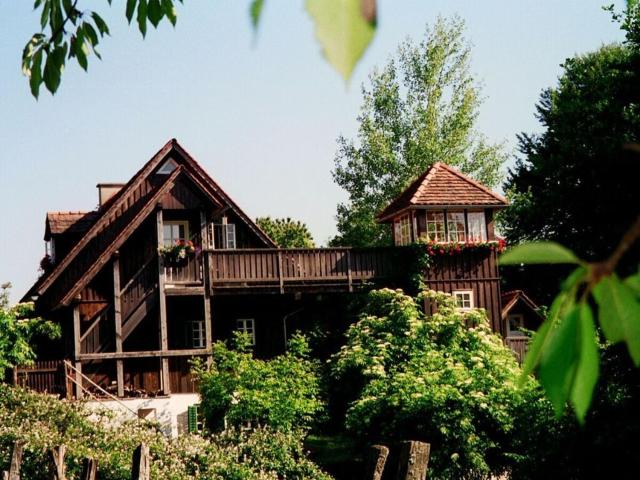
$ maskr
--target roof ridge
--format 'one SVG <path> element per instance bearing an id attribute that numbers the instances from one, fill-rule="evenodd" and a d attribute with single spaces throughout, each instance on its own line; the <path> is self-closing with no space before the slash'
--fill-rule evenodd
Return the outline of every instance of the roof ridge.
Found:
<path id="1" fill-rule="evenodd" d="M 417 188 L 413 194 L 410 200 L 410 204 L 415 204 L 419 196 L 426 187 L 441 164 L 441 162 L 437 161 L 430 166 L 423 174 L 418 177 L 418 179 L 420 182 Z"/>

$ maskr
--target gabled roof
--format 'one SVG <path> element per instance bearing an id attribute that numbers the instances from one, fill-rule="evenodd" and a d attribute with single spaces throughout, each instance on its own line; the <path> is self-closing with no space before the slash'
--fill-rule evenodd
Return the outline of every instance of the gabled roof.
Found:
<path id="1" fill-rule="evenodd" d="M 539 312 L 539 307 L 521 290 L 513 290 L 501 294 L 502 308 L 501 317 L 505 319 L 513 307 L 520 301 L 526 306 L 535 314 L 542 318 L 542 316 Z"/>
<path id="2" fill-rule="evenodd" d="M 153 156 L 121 189 L 95 212 L 93 222 L 81 239 L 52 271 L 37 282 L 36 291 L 38 295 L 47 297 L 47 305 L 51 308 L 60 305 L 67 305 L 88 283 L 100 270 L 112 255 L 128 237 L 154 210 L 164 194 L 174 186 L 176 178 L 182 173 L 186 174 L 196 187 L 209 197 L 213 203 L 221 208 L 228 208 L 232 211 L 269 247 L 275 247 L 274 243 L 231 199 L 188 153 L 180 146 L 176 140 L 172 139 Z M 150 177 L 167 158 L 172 158 L 179 166 L 169 175 L 162 175 L 162 180 L 159 184 Z"/>
<path id="3" fill-rule="evenodd" d="M 442 162 L 437 162 L 428 169 L 412 183 L 377 216 L 378 221 L 382 222 L 402 211 L 412 207 L 447 206 L 481 206 L 504 207 L 508 204 L 505 198 L 497 194 L 481 184 Z"/>
<path id="4" fill-rule="evenodd" d="M 88 212 L 74 211 L 72 212 L 47 212 L 45 231 L 45 240 L 49 239 L 51 235 L 70 233 L 85 233 L 99 216 L 97 211 Z"/>

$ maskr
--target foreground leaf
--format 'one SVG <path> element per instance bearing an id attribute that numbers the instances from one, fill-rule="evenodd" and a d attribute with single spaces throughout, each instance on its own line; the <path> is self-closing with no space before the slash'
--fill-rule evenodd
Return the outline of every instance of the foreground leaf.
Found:
<path id="1" fill-rule="evenodd" d="M 264 0 L 253 0 L 250 6 L 250 16 L 252 25 L 255 31 L 259 25 L 260 20 L 262 11 L 264 4 Z"/>
<path id="2" fill-rule="evenodd" d="M 582 261 L 570 250 L 554 242 L 534 242 L 532 243 L 527 243 L 513 247 L 499 257 L 499 261 L 501 265 L 537 264 L 582 264 Z"/>
<path id="3" fill-rule="evenodd" d="M 376 27 L 375 1 L 371 0 L 307 0 L 306 5 L 307 11 L 314 21 L 316 37 L 322 46 L 323 54 L 331 65 L 342 75 L 345 80 L 349 79 L 356 64 L 363 54 L 373 38 Z"/>
<path id="4" fill-rule="evenodd" d="M 571 401 L 574 407 L 578 419 L 582 424 L 592 400 L 594 389 L 596 385 L 599 374 L 599 356 L 597 340 L 593 316 L 590 306 L 584 302 L 579 305 L 578 334 L 579 350 L 580 354 L 571 395 Z"/>
<path id="5" fill-rule="evenodd" d="M 613 343 L 626 341 L 629 352 L 635 364 L 640 366 L 640 305 L 633 289 L 622 281 L 615 275 L 602 278 L 593 289 L 593 294 L 598 304 L 599 310 L 598 318 L 606 338 Z"/>

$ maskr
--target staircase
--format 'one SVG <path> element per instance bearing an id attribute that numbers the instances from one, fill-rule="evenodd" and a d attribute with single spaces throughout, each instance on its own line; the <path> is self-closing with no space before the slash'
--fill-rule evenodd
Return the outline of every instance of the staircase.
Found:
<path id="1" fill-rule="evenodd" d="M 140 323 L 158 303 L 158 281 L 157 258 L 153 256 L 142 265 L 142 266 L 132 277 L 122 289 L 120 295 L 122 323 L 122 341 L 124 342 Z"/>

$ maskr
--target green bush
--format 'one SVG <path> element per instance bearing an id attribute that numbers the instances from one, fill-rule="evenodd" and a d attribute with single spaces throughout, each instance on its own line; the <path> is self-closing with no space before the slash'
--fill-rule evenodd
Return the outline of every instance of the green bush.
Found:
<path id="1" fill-rule="evenodd" d="M 357 373 L 364 379 L 364 386 L 346 414 L 347 429 L 376 442 L 413 439 L 428 441 L 432 445 L 429 475 L 431 479 L 481 478 L 507 471 L 516 460 L 511 449 L 514 416 L 525 401 L 530 402 L 530 410 L 547 405 L 533 379 L 521 390 L 517 386 L 520 370 L 512 352 L 504 345 L 500 336 L 492 332 L 484 312 L 477 310 L 465 312 L 456 309 L 454 301 L 446 294 L 431 292 L 423 293 L 437 304 L 437 313 L 427 318 L 421 308 L 421 297 L 415 299 L 396 290 L 384 289 L 370 292 L 368 305 L 357 322 L 347 331 L 347 343 L 334 358 L 333 373 L 339 378 Z"/>
<path id="2" fill-rule="evenodd" d="M 266 426 L 280 431 L 307 430 L 322 412 L 324 405 L 320 398 L 319 365 L 308 358 L 309 349 L 305 338 L 295 334 L 289 342 L 289 349 L 287 353 L 268 360 L 257 359 L 253 357 L 246 335 L 239 334 L 235 336 L 233 348 L 228 348 L 224 342 L 217 342 L 213 348 L 213 360 L 211 368 L 203 369 L 201 365 L 195 369 L 200 386 L 201 402 L 207 425 L 213 431 L 224 429 L 225 424 L 242 427 L 248 424 Z"/>
<path id="3" fill-rule="evenodd" d="M 152 423 L 137 421 L 115 424 L 109 412 L 93 412 L 81 403 L 69 403 L 50 396 L 32 393 L 19 388 L 0 385 L 0 468 L 7 470 L 12 443 L 17 440 L 25 441 L 25 452 L 22 464 L 22 478 L 33 480 L 46 480 L 53 478 L 48 452 L 52 447 L 63 444 L 67 447 L 66 461 L 69 478 L 78 478 L 83 457 L 92 457 L 97 459 L 100 480 L 126 480 L 130 478 L 131 456 L 138 443 L 145 442 L 150 446 L 151 460 L 151 479 L 163 480 L 276 480 L 282 478 L 302 480 L 331 480 L 307 459 L 302 449 L 302 440 L 299 434 L 278 432 L 262 427 L 249 432 L 231 430 L 209 437 L 185 435 L 173 440 L 167 439 Z"/>

